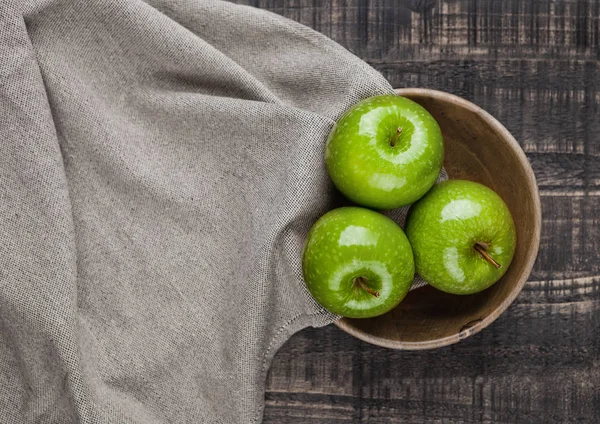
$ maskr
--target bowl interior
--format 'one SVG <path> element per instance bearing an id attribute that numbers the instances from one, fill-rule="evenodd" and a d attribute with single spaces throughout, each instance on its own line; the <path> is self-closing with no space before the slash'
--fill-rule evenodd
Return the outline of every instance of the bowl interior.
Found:
<path id="1" fill-rule="evenodd" d="M 443 132 L 445 147 L 445 167 L 451 179 L 465 179 L 479 182 L 495 190 L 508 205 L 515 223 L 517 235 L 517 246 L 513 262 L 503 278 L 487 290 L 473 295 L 461 296 L 447 294 L 428 286 L 411 291 L 397 308 L 382 316 L 369 319 L 352 319 L 344 318 L 335 323 L 341 329 L 363 340 L 381 346 L 399 349 L 429 349 L 454 343 L 486 327 L 504 311 L 520 292 L 530 273 L 538 251 L 541 220 L 539 193 L 531 167 L 519 145 L 505 128 L 489 114 L 468 101 L 443 92 L 423 89 L 400 89 L 397 93 L 413 100 L 425 107 L 436 119 Z"/>

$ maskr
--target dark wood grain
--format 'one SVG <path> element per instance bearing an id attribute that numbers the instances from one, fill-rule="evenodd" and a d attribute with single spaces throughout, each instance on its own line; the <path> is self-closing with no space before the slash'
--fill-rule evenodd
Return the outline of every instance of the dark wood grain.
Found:
<path id="1" fill-rule="evenodd" d="M 541 249 L 531 279 L 515 303 L 491 327 L 459 344 L 434 351 L 408 352 L 386 350 L 362 343 L 332 326 L 321 329 L 306 329 L 295 336 L 277 353 L 269 376 L 264 423 L 529 423 L 600 423 L 600 0 L 374 0 L 368 1 L 260 0 L 244 2 L 276 12 L 312 27 L 339 42 L 380 71 L 396 87 L 423 87 L 452 92 L 481 106 L 503 122 L 521 144 L 534 168 L 542 196 L 543 220 Z"/>

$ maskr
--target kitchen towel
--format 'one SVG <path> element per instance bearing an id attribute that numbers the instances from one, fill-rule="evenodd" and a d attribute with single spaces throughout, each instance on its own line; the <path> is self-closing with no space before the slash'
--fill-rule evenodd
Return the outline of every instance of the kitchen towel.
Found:
<path id="1" fill-rule="evenodd" d="M 382 76 L 336 43 L 308 28 L 274 14 L 217 0 L 25 0 L 4 0 L 0 6 L 0 423 L 248 423 L 261 422 L 266 371 L 275 352 L 293 333 L 307 326 L 322 326 L 336 319 L 314 303 L 303 284 L 300 263 L 304 237 L 315 220 L 333 206 L 334 192 L 323 163 L 324 142 L 335 121 L 349 107 L 363 98 L 393 91 Z"/>

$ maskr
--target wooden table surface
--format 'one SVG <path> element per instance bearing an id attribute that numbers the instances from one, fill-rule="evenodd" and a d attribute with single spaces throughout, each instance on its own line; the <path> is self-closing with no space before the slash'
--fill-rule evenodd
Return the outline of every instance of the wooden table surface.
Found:
<path id="1" fill-rule="evenodd" d="M 238 1 L 271 10 L 309 26 L 329 36 L 375 67 L 396 87 L 426 87 L 452 92 L 481 106 L 503 122 L 521 144 L 533 166 L 541 192 L 543 224 L 539 256 L 530 280 L 514 304 L 491 326 L 459 344 L 433 351 L 415 352 L 385 350 L 359 341 L 332 326 L 299 332 L 277 353 L 269 375 L 264 422 L 281 424 L 322 423 L 600 423 L 600 0 L 374 0 L 368 1 L 264 0 Z"/>

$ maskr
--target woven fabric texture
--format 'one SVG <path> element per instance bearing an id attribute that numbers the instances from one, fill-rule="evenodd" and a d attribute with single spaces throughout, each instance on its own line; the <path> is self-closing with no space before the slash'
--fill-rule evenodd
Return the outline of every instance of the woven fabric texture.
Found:
<path id="1" fill-rule="evenodd" d="M 0 423 L 246 423 L 261 422 L 266 371 L 275 352 L 290 335 L 306 326 L 323 326 L 336 318 L 317 306 L 302 283 L 300 257 L 306 233 L 316 219 L 333 206 L 333 189 L 322 162 L 324 143 L 335 120 L 350 106 L 366 97 L 393 91 L 376 71 L 331 40 L 303 26 L 270 13 L 221 1 L 59 0 L 7 1 L 0 4 L 0 363 Z"/>

